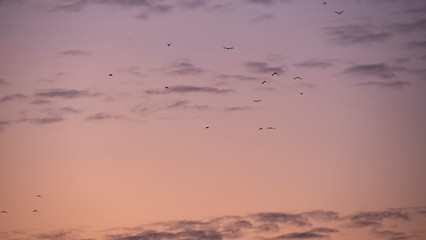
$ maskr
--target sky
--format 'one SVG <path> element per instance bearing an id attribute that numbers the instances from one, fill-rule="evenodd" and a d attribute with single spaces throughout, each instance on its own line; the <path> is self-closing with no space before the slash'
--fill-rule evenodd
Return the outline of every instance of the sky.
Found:
<path id="1" fill-rule="evenodd" d="M 426 239 L 426 147 L 426 2 L 421 0 L 64 0 L 0 0 L 0 239 L 28 239 L 191 240 L 209 240 L 354 239 L 415 240 Z"/>

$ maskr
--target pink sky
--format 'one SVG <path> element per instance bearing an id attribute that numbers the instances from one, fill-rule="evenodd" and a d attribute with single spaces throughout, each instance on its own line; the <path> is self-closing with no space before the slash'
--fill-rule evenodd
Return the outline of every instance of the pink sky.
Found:
<path id="1" fill-rule="evenodd" d="M 426 148 L 426 67 L 426 4 L 420 0 L 351 0 L 345 1 L 277 0 L 0 0 L 0 211 L 0 239 L 224 239 L 424 239 L 426 220 Z M 340 16 L 334 12 L 345 10 Z"/>

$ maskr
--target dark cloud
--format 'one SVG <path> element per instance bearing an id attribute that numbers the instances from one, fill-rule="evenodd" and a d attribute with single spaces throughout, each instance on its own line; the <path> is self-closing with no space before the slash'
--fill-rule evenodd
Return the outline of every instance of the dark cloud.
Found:
<path id="1" fill-rule="evenodd" d="M 309 60 L 307 61 L 306 61 L 294 64 L 296 67 L 307 68 L 325 68 L 333 66 L 333 65 L 330 60 Z"/>
<path id="2" fill-rule="evenodd" d="M 115 115 L 108 113 L 96 113 L 96 114 L 86 117 L 86 120 L 90 121 L 99 120 L 118 119 L 122 118 L 123 117 L 119 115 Z"/>
<path id="3" fill-rule="evenodd" d="M 82 112 L 82 110 L 73 108 L 71 107 L 63 107 L 58 110 L 58 111 L 62 113 L 78 113 Z"/>
<path id="4" fill-rule="evenodd" d="M 13 94 L 4 96 L 5 97 L 0 98 L 0 102 L 13 101 L 18 101 L 23 100 L 27 98 L 25 95 L 18 93 L 17 94 Z"/>
<path id="5" fill-rule="evenodd" d="M 210 108 L 206 105 L 189 105 L 191 104 L 187 101 L 178 101 L 165 107 L 164 109 L 185 109 L 202 110 L 207 110 Z"/>
<path id="6" fill-rule="evenodd" d="M 316 220 L 323 221 L 332 221 L 339 220 L 340 218 L 339 214 L 337 212 L 331 211 L 318 210 L 314 211 L 306 212 L 302 213 L 303 216 L 308 218 L 312 218 Z"/>
<path id="7" fill-rule="evenodd" d="M 39 118 L 23 119 L 20 121 L 27 121 L 31 123 L 38 124 L 49 124 L 64 121 L 65 119 L 61 117 L 45 117 L 43 118 Z"/>
<path id="8" fill-rule="evenodd" d="M 284 69 L 281 67 L 271 67 L 268 63 L 262 62 L 250 61 L 245 63 L 244 62 L 244 66 L 251 70 L 253 72 L 264 74 L 271 74 L 274 72 L 278 72 L 276 73 L 280 74 L 284 73 Z"/>
<path id="9" fill-rule="evenodd" d="M 423 7 L 410 9 L 404 11 L 404 13 L 415 14 L 423 14 L 423 16 L 426 15 L 426 6 Z"/>
<path id="10" fill-rule="evenodd" d="M 66 56 L 85 56 L 93 54 L 89 51 L 81 50 L 66 50 L 64 51 L 63 51 L 59 54 Z"/>
<path id="11" fill-rule="evenodd" d="M 303 217 L 303 215 L 301 214 L 290 214 L 284 213 L 271 212 L 267 213 L 259 213 L 255 215 L 255 218 L 259 221 L 263 222 L 280 223 L 285 223 L 293 225 L 302 226 L 311 226 L 311 224 L 307 218 Z"/>
<path id="12" fill-rule="evenodd" d="M 216 231 L 212 230 L 188 230 L 174 233 L 172 232 L 167 232 L 148 230 L 140 233 L 135 234 L 131 235 L 122 234 L 114 235 L 109 235 L 108 238 L 112 240 L 177 240 L 181 239 L 192 240 L 223 240 L 222 234 Z"/>
<path id="13" fill-rule="evenodd" d="M 52 11 L 61 11 L 76 12 L 80 11 L 90 4 L 89 0 L 79 0 L 69 3 L 56 5 L 50 10 Z"/>
<path id="14" fill-rule="evenodd" d="M 396 66 L 391 66 L 384 63 L 379 63 L 377 64 L 367 64 L 355 65 L 345 69 L 344 73 L 353 75 L 362 76 L 369 76 L 384 79 L 394 78 L 395 77 L 397 72 L 407 71 L 406 70 L 406 69 L 402 67 Z"/>
<path id="15" fill-rule="evenodd" d="M 256 23 L 256 22 L 260 22 L 270 20 L 274 18 L 274 15 L 271 13 L 267 13 L 269 14 L 265 14 L 257 16 L 251 20 L 251 22 Z"/>
<path id="16" fill-rule="evenodd" d="M 5 80 L 1 78 L 0 79 L 0 86 L 10 86 L 10 83 Z"/>
<path id="17" fill-rule="evenodd" d="M 278 236 L 272 239 L 306 239 L 319 238 L 323 238 L 327 237 L 326 235 L 318 234 L 319 233 L 307 232 L 293 232 L 295 233 L 290 233 Z"/>
<path id="18" fill-rule="evenodd" d="M 30 103 L 30 104 L 41 105 L 48 104 L 52 103 L 48 100 L 42 99 L 36 99 L 31 102 Z"/>
<path id="19" fill-rule="evenodd" d="M 411 85 L 409 82 L 403 81 L 391 81 L 385 82 L 373 81 L 370 81 L 366 82 L 361 82 L 356 85 L 365 86 L 373 86 L 383 88 L 389 88 L 402 89 L 403 87 Z"/>
<path id="20" fill-rule="evenodd" d="M 243 81 L 259 81 L 259 78 L 254 77 L 250 77 L 241 75 L 233 74 L 234 75 L 225 74 L 221 74 L 216 77 L 224 80 L 233 79 Z"/>
<path id="21" fill-rule="evenodd" d="M 351 24 L 349 25 L 345 25 L 334 27 L 326 27 L 325 30 L 326 35 L 336 42 L 340 44 L 346 45 L 377 42 L 382 42 L 391 37 L 392 35 L 391 33 L 381 30 L 371 25 L 355 24 Z"/>
<path id="22" fill-rule="evenodd" d="M 203 8 L 207 6 L 207 2 L 204 0 L 179 0 L 177 4 L 181 7 L 189 9 Z"/>
<path id="23" fill-rule="evenodd" d="M 60 98 L 69 99 L 87 97 L 98 97 L 103 95 L 102 93 L 96 92 L 92 92 L 85 90 L 66 89 L 60 88 L 56 88 L 58 89 L 49 89 L 40 91 L 34 94 L 35 97 L 50 98 Z"/>
<path id="24" fill-rule="evenodd" d="M 266 232 L 278 232 L 280 229 L 279 225 L 275 223 L 266 223 L 264 224 L 258 225 L 257 228 L 259 231 Z"/>
<path id="25" fill-rule="evenodd" d="M 402 220 L 407 221 L 411 220 L 409 218 L 409 214 L 400 210 L 391 211 L 389 210 L 387 211 L 380 211 L 362 212 L 355 214 L 351 216 L 350 217 L 351 220 L 356 220 L 377 221 L 381 221 L 385 219 Z"/>
<path id="26" fill-rule="evenodd" d="M 235 91 L 232 89 L 221 89 L 210 87 L 204 87 L 190 86 L 181 85 L 177 86 L 172 86 L 168 88 L 170 89 L 160 90 L 146 90 L 145 93 L 150 94 L 161 94 L 178 93 L 185 94 L 183 93 L 202 92 L 207 93 L 222 94 L 226 94 Z"/>
<path id="27" fill-rule="evenodd" d="M 203 69 L 195 66 L 188 60 L 184 59 L 185 60 L 179 60 L 177 61 L 172 64 L 171 65 L 169 69 L 168 74 L 173 75 L 194 75 L 202 73 L 206 70 Z"/>
<path id="28" fill-rule="evenodd" d="M 411 32 L 421 31 L 422 32 L 426 31 L 426 18 L 424 19 L 418 19 L 408 23 L 398 23 L 390 25 L 390 28 L 395 31 L 404 33 Z"/>
<path id="29" fill-rule="evenodd" d="M 339 230 L 331 228 L 321 227 L 317 228 L 314 228 L 309 231 L 309 232 L 318 233 L 334 233 L 339 232 Z"/>
<path id="30" fill-rule="evenodd" d="M 415 238 L 419 237 L 417 235 L 413 234 L 408 235 L 408 234 L 402 232 L 398 232 L 390 230 L 381 231 L 373 230 L 372 234 L 380 238 L 385 238 L 389 240 L 406 240 Z"/>
<path id="31" fill-rule="evenodd" d="M 410 47 L 417 48 L 426 48 L 426 41 L 409 41 L 411 42 L 407 42 L 406 45 Z"/>
<path id="32" fill-rule="evenodd" d="M 150 15 L 153 14 L 163 14 L 167 13 L 172 12 L 173 8 L 175 8 L 171 5 L 163 4 L 157 4 L 155 5 L 151 5 L 146 8 L 142 13 L 137 16 L 137 18 L 145 20 L 148 20 Z"/>

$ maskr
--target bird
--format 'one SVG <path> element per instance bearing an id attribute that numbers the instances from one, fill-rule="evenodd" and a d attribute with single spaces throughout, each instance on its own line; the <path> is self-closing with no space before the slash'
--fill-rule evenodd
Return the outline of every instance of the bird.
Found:
<path id="1" fill-rule="evenodd" d="M 293 80 L 299 79 L 303 79 L 300 77 L 294 77 Z"/>
<path id="2" fill-rule="evenodd" d="M 253 102 L 261 102 L 263 100 L 258 99 L 257 100 L 253 100 Z"/>
<path id="3" fill-rule="evenodd" d="M 167 87 L 166 85 L 165 89 L 169 89 L 168 85 Z"/>
<path id="4" fill-rule="evenodd" d="M 224 47 L 225 50 L 232 50 L 234 48 L 232 47 Z"/>
<path id="5" fill-rule="evenodd" d="M 41 198 L 42 196 L 38 194 L 34 196 L 37 196 L 35 197 Z"/>
<path id="6" fill-rule="evenodd" d="M 267 81 L 264 81 L 260 84 L 263 85 L 265 83 L 267 83 Z"/>
<path id="7" fill-rule="evenodd" d="M 3 210 L 2 209 L 1 214 L 8 214 L 8 212 Z"/>
<path id="8" fill-rule="evenodd" d="M 167 46 L 171 46 L 172 43 L 167 43 Z"/>
<path id="9" fill-rule="evenodd" d="M 111 77 L 114 75 L 111 73 L 108 75 Z"/>
<path id="10" fill-rule="evenodd" d="M 259 130 L 263 130 L 262 126 L 261 128 L 260 126 Z"/>
<path id="11" fill-rule="evenodd" d="M 300 92 L 300 95 L 303 95 L 303 92 Z"/>
<path id="12" fill-rule="evenodd" d="M 276 129 L 273 127 L 267 127 L 267 129 L 274 130 Z"/>
<path id="13" fill-rule="evenodd" d="M 328 3 L 327 2 L 323 2 L 324 5 Z"/>
<path id="14" fill-rule="evenodd" d="M 39 211 L 38 210 L 34 210 L 31 212 L 35 213 L 39 213 Z"/>
<path id="15" fill-rule="evenodd" d="M 277 75 L 279 74 L 276 72 L 275 71 L 272 75 L 272 76 Z"/>
<path id="16" fill-rule="evenodd" d="M 208 126 L 204 127 L 207 129 L 210 127 Z"/>
<path id="17" fill-rule="evenodd" d="M 339 12 L 337 11 L 334 12 L 340 15 L 345 11 L 343 10 Z"/>

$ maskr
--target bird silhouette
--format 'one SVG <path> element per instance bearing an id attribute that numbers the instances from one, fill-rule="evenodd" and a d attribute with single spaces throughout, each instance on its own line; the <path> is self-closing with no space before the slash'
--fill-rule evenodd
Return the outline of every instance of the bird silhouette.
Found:
<path id="1" fill-rule="evenodd" d="M 253 102 L 261 102 L 263 100 L 258 99 L 257 100 L 253 100 Z"/>
<path id="2" fill-rule="evenodd" d="M 277 75 L 279 74 L 276 72 L 275 71 L 272 75 L 272 76 Z"/>
<path id="3" fill-rule="evenodd" d="M 207 129 L 210 127 L 208 126 L 204 127 Z"/>
<path id="4" fill-rule="evenodd" d="M 265 83 L 267 83 L 267 81 L 264 81 L 260 84 L 263 85 Z"/>
<path id="5" fill-rule="evenodd" d="M 34 196 L 37 196 L 35 197 L 41 198 L 42 196 L 38 194 Z"/>
<path id="6" fill-rule="evenodd" d="M 303 92 L 300 92 L 300 95 L 303 95 Z"/>
<path id="7" fill-rule="evenodd" d="M 275 130 L 275 128 L 273 127 L 267 127 L 267 129 L 271 130 Z"/>
<path id="8" fill-rule="evenodd" d="M 323 2 L 324 5 L 328 3 L 327 2 Z"/>
<path id="9" fill-rule="evenodd" d="M 294 77 L 293 80 L 299 79 L 303 79 L 300 77 Z"/>
<path id="10" fill-rule="evenodd" d="M 232 47 L 224 47 L 225 50 L 232 50 L 234 48 Z"/>
<path id="11" fill-rule="evenodd" d="M 8 214 L 8 212 L 3 210 L 2 209 L 1 214 Z"/>
<path id="12" fill-rule="evenodd" d="M 166 85 L 165 89 L 169 89 L 168 85 L 167 87 Z"/>
<path id="13" fill-rule="evenodd" d="M 167 43 L 167 46 L 171 46 L 172 43 Z"/>
<path id="14" fill-rule="evenodd" d="M 334 12 L 340 15 L 345 11 L 343 10 L 339 12 L 337 11 Z"/>
<path id="15" fill-rule="evenodd" d="M 108 75 L 111 77 L 114 75 L 111 73 Z"/>
<path id="16" fill-rule="evenodd" d="M 262 126 L 261 128 L 260 126 L 259 130 L 263 130 Z"/>
<path id="17" fill-rule="evenodd" d="M 35 213 L 39 213 L 39 211 L 38 210 L 34 210 L 31 212 Z"/>

